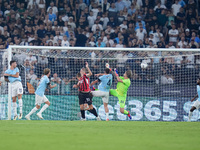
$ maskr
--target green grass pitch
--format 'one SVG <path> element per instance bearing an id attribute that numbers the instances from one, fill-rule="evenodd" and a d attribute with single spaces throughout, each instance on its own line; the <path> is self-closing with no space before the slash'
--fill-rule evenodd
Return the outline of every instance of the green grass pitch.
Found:
<path id="1" fill-rule="evenodd" d="M 200 148 L 200 122 L 158 122 L 114 121 L 107 122 L 105 121 L 0 121 L 0 150 L 63 150 L 61 149 L 70 150 L 190 150 L 196 150 Z"/>

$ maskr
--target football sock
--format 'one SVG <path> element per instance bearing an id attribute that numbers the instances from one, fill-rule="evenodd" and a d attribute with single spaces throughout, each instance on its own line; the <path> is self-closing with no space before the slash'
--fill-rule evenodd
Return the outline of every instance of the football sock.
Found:
<path id="1" fill-rule="evenodd" d="M 193 113 L 194 112 L 189 111 L 189 115 L 188 118 L 190 121 Z"/>
<path id="2" fill-rule="evenodd" d="M 22 99 L 19 99 L 18 101 L 19 103 L 20 113 L 22 113 L 23 102 Z"/>
<path id="3" fill-rule="evenodd" d="M 44 110 L 45 110 L 50 106 L 46 104 L 45 104 L 39 112 L 41 115 Z"/>
<path id="4" fill-rule="evenodd" d="M 84 120 L 85 118 L 85 110 L 80 110 L 81 112 L 81 116 Z"/>
<path id="5" fill-rule="evenodd" d="M 93 114 L 97 117 L 98 117 L 97 113 L 95 108 L 94 108 L 91 110 L 88 111 Z"/>
<path id="6" fill-rule="evenodd" d="M 17 115 L 17 103 L 15 102 L 13 102 L 13 107 L 14 115 Z"/>
<path id="7" fill-rule="evenodd" d="M 128 111 L 124 110 L 124 114 L 128 115 Z"/>
<path id="8" fill-rule="evenodd" d="M 106 113 L 106 119 L 109 119 L 109 113 Z"/>
<path id="9" fill-rule="evenodd" d="M 35 106 L 29 113 L 27 116 L 29 116 L 36 112 L 38 110 Z"/>

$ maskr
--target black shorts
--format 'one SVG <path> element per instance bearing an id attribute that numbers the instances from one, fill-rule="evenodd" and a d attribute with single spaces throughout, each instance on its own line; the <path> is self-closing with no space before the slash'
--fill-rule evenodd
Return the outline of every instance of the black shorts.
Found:
<path id="1" fill-rule="evenodd" d="M 90 93 L 85 93 L 79 92 L 79 96 L 78 94 L 79 100 L 79 105 L 86 103 L 89 105 L 93 104 L 92 103 L 92 97 L 93 97 L 91 93 L 89 92 Z"/>

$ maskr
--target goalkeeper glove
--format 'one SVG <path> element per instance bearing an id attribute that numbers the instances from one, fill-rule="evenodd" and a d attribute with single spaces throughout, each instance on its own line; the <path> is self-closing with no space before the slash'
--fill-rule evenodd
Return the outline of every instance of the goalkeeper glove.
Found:
<path id="1" fill-rule="evenodd" d="M 114 69 L 115 71 L 116 76 L 120 76 L 118 74 L 118 72 L 116 68 Z"/>

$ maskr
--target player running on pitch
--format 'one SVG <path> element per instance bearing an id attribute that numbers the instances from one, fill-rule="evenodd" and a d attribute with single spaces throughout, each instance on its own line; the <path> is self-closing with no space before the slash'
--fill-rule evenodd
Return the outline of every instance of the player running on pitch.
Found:
<path id="1" fill-rule="evenodd" d="M 51 71 L 49 68 L 45 68 L 44 71 L 44 75 L 41 79 L 39 83 L 39 85 L 35 93 L 35 103 L 36 107 L 33 108 L 29 114 L 28 114 L 24 117 L 28 120 L 30 120 L 30 116 L 37 111 L 40 107 L 42 103 L 46 103 L 45 104 L 37 114 L 37 116 L 41 119 L 43 119 L 42 114 L 43 111 L 47 109 L 50 105 L 50 103 L 46 96 L 44 94 L 47 87 L 48 85 L 51 88 L 53 88 L 57 86 L 57 84 L 51 85 L 49 79 L 49 78 Z"/>
<path id="2" fill-rule="evenodd" d="M 117 85 L 117 89 L 110 89 L 110 94 L 116 97 L 118 97 L 119 102 L 120 106 L 120 112 L 127 115 L 131 120 L 132 118 L 129 111 L 127 111 L 124 109 L 126 100 L 127 94 L 128 89 L 131 84 L 130 77 L 131 79 L 132 74 L 131 70 L 129 70 L 125 72 L 123 78 L 121 75 L 120 78 L 116 69 L 114 74 L 113 72 L 113 76 L 115 76 L 118 82 Z"/>
<path id="3" fill-rule="evenodd" d="M 19 69 L 18 69 L 16 61 L 12 60 L 11 62 L 10 60 L 10 69 L 6 70 L 4 75 L 5 79 L 5 81 L 10 82 L 11 84 L 11 94 L 13 102 L 14 119 L 12 120 L 16 120 L 18 118 L 17 111 L 17 105 L 16 100 L 17 102 L 17 96 L 18 98 L 18 99 L 20 111 L 19 119 L 22 119 L 22 111 L 23 103 L 22 99 L 23 91 L 23 87 L 21 81 L 21 77 L 19 75 Z"/>
<path id="4" fill-rule="evenodd" d="M 93 81 L 91 84 L 91 86 L 92 86 L 97 83 L 100 82 L 99 87 L 98 85 L 98 89 L 97 91 L 93 91 L 91 92 L 94 97 L 102 97 L 102 100 L 103 102 L 106 115 L 106 121 L 109 121 L 109 111 L 108 107 L 109 97 L 109 91 L 112 84 L 112 81 L 113 77 L 111 73 L 110 75 L 110 69 L 108 68 L 106 68 L 104 72 L 104 74 L 102 74 L 103 75 L 99 77 L 98 80 Z M 101 75 L 101 74 L 97 74 L 97 76 L 100 75 Z"/>
<path id="5" fill-rule="evenodd" d="M 88 111 L 94 115 L 95 115 L 97 120 L 101 120 L 99 116 L 98 116 L 95 108 L 93 107 L 92 102 L 92 96 L 89 85 L 90 83 L 89 78 L 92 74 L 92 73 L 89 67 L 87 61 L 86 64 L 86 68 L 83 68 L 79 71 L 81 72 L 77 74 L 77 77 L 79 80 L 78 84 L 76 84 L 72 87 L 75 88 L 79 88 L 79 93 L 78 98 L 79 96 L 79 102 L 81 114 L 82 120 L 86 120 L 85 115 L 84 105 L 86 102 L 89 106 L 89 110 Z M 87 71 L 90 73 L 86 74 L 86 69 L 89 70 Z"/>
<path id="6" fill-rule="evenodd" d="M 188 121 L 189 123 L 191 120 L 191 119 L 193 112 L 195 109 L 199 109 L 200 107 L 200 96 L 199 98 L 200 94 L 200 77 L 197 81 L 197 95 L 193 98 L 191 100 L 192 103 L 196 98 L 198 98 L 194 103 L 192 107 L 189 112 Z"/>

